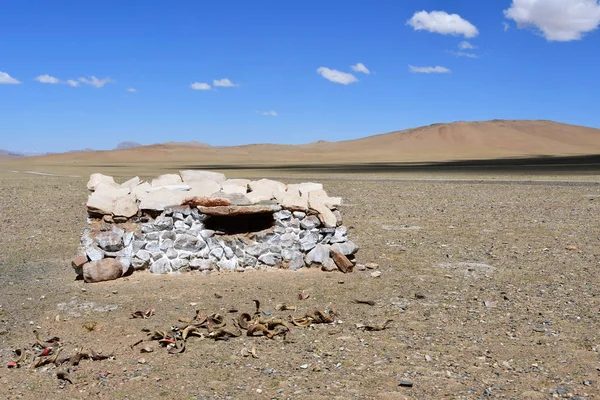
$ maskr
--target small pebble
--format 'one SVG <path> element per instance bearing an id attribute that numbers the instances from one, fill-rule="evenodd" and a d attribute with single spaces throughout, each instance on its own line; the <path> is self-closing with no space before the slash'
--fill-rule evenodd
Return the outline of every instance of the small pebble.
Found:
<path id="1" fill-rule="evenodd" d="M 369 275 L 372 275 L 370 276 L 376 278 L 381 276 L 381 271 L 377 271 L 373 272 Z"/>
<path id="2" fill-rule="evenodd" d="M 118 292 L 117 290 L 114 290 L 110 293 L 115 294 L 119 293 Z"/>
<path id="3" fill-rule="evenodd" d="M 146 360 L 144 358 L 140 358 L 138 361 L 139 364 L 146 364 Z"/>
<path id="4" fill-rule="evenodd" d="M 413 383 L 410 381 L 403 380 L 399 382 L 398 386 L 403 387 L 413 387 Z"/>
<path id="5" fill-rule="evenodd" d="M 87 292 L 87 289 L 85 288 L 81 288 L 82 293 L 83 292 Z"/>
<path id="6" fill-rule="evenodd" d="M 307 369 L 309 365 L 307 364 L 303 364 L 299 367 L 302 369 Z"/>
<path id="7" fill-rule="evenodd" d="M 415 294 L 415 298 L 418 299 L 425 299 L 426 297 L 424 293 L 420 292 L 416 292 Z"/>

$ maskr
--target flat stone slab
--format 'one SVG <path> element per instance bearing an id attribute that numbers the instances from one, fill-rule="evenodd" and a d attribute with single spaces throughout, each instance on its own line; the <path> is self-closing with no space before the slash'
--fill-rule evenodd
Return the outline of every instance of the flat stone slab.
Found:
<path id="1" fill-rule="evenodd" d="M 219 206 L 211 207 L 199 206 L 197 207 L 200 212 L 209 215 L 225 216 L 230 215 L 258 214 L 263 213 L 273 213 L 281 210 L 281 206 L 274 204 L 259 204 L 255 205 L 237 206 L 232 205 L 228 206 Z"/>

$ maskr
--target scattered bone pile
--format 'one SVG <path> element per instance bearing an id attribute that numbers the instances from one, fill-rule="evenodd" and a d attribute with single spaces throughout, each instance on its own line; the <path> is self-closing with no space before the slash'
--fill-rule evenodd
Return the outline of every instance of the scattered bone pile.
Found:
<path id="1" fill-rule="evenodd" d="M 277 181 L 265 179 L 253 181 L 242 179 L 227 179 L 224 174 L 208 171 L 189 170 L 160 176 L 149 182 L 143 182 L 137 177 L 120 184 L 109 176 L 93 173 L 87 185 L 91 192 L 87 204 L 89 225 L 83 233 L 79 250 L 72 264 L 78 274 L 88 282 L 111 280 L 138 270 L 146 270 L 159 274 L 190 270 L 211 271 L 241 271 L 271 267 L 295 270 L 305 267 L 318 267 L 327 271 L 351 272 L 355 262 L 354 255 L 359 248 L 348 238 L 348 229 L 343 225 L 340 210 L 341 198 L 329 197 L 320 183 L 283 184 Z"/>

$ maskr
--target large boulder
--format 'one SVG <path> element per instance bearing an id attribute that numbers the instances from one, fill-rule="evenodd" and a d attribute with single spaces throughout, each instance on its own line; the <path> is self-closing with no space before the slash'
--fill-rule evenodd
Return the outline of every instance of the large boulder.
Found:
<path id="1" fill-rule="evenodd" d="M 224 174 L 216 172 L 203 170 L 183 170 L 179 171 L 181 178 L 183 182 L 188 183 L 198 181 L 204 181 L 209 180 L 218 183 L 222 183 L 226 181 L 226 177 Z"/>
<path id="2" fill-rule="evenodd" d="M 85 282 L 92 283 L 118 279 L 123 273 L 123 266 L 121 262 L 114 258 L 106 258 L 98 261 L 91 261 L 83 265 L 83 278 Z"/>

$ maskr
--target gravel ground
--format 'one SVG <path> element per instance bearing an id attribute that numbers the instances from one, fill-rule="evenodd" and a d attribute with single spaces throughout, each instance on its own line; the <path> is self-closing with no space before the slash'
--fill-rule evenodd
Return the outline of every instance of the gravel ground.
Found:
<path id="1" fill-rule="evenodd" d="M 357 256 L 360 263 L 377 262 L 381 276 L 372 278 L 370 270 L 343 275 L 312 270 L 227 273 L 204 276 L 194 273 L 165 276 L 137 273 L 125 279 L 94 285 L 75 280 L 69 262 L 85 224 L 85 179 L 0 173 L 0 363 L 0 398 L 201 399 L 247 398 L 374 399 L 529 399 L 569 398 L 590 399 L 600 397 L 599 313 L 600 309 L 600 184 L 529 183 L 348 180 L 324 179 L 329 194 L 345 198 L 343 213 L 352 240 L 362 247 Z M 278 302 L 298 306 L 297 314 L 333 306 L 339 312 L 338 323 L 295 329 L 290 341 L 245 336 L 225 341 L 191 338 L 184 354 L 171 355 L 152 341 L 153 353 L 142 354 L 129 346 L 145 336 L 141 328 L 168 329 L 179 317 L 192 316 L 195 309 L 223 314 L 228 321 L 240 314 L 227 312 L 233 307 L 245 312 L 254 312 L 253 299 L 260 299 L 263 309 L 285 318 L 290 312 L 276 312 Z M 115 356 L 105 361 L 84 360 L 70 371 L 72 385 L 56 378 L 56 368 L 6 369 L 17 348 L 33 346 L 35 328 L 45 337 L 60 336 L 66 354 L 81 346 Z M 385 330 L 371 333 L 356 329 L 355 323 L 381 323 L 390 318 L 395 321 Z M 148 319 L 129 319 L 130 312 L 155 308 L 155 315 Z M 255 346 L 259 358 L 243 357 L 240 350 Z M 376 305 L 355 304 L 353 300 L 373 300 Z M 310 294 L 307 300 L 298 300 L 299 293 Z M 83 325 L 95 324 L 90 332 Z"/>

